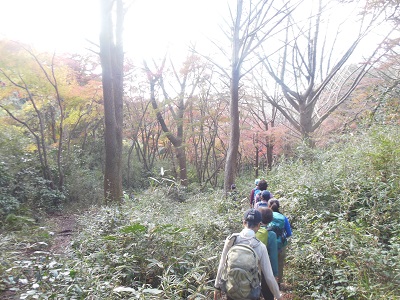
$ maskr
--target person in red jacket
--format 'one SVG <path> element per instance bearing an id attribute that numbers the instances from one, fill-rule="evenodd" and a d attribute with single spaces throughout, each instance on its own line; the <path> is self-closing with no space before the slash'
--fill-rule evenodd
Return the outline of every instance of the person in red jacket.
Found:
<path id="1" fill-rule="evenodd" d="M 250 207 L 253 208 L 254 194 L 255 192 L 258 188 L 258 184 L 260 180 L 261 179 L 256 179 L 255 182 L 255 186 L 251 191 L 249 199 Z"/>

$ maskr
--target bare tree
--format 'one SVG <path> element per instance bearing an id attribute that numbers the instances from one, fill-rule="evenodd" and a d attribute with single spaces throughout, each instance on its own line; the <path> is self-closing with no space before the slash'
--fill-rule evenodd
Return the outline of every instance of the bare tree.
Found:
<path id="1" fill-rule="evenodd" d="M 258 68 L 253 70 L 250 78 L 252 82 L 246 90 L 246 96 L 243 98 L 244 102 L 243 109 L 249 111 L 248 125 L 254 130 L 253 142 L 255 150 L 255 178 L 259 177 L 258 173 L 261 161 L 259 155 L 261 150 L 265 149 L 265 159 L 268 169 L 272 170 L 273 155 L 275 140 L 273 130 L 276 125 L 278 110 L 268 102 L 268 97 L 272 97 L 280 104 L 282 96 L 278 92 L 278 87 L 276 83 L 267 82 L 262 79 L 267 75 L 263 68 Z M 269 94 L 266 95 L 267 90 Z"/>
<path id="2" fill-rule="evenodd" d="M 190 128 L 187 142 L 192 146 L 188 148 L 188 160 L 195 166 L 198 180 L 200 185 L 204 187 L 209 184 L 216 188 L 219 184 L 219 174 L 223 169 L 226 151 L 225 138 L 227 134 L 224 129 L 224 124 L 223 120 L 227 110 L 229 95 L 219 93 L 213 83 L 215 82 L 214 77 L 215 73 L 210 65 L 209 67 L 211 72 L 202 81 L 200 85 L 200 89 L 188 108 L 188 113 Z"/>
<path id="3" fill-rule="evenodd" d="M 152 171 L 158 151 L 158 144 L 162 131 L 158 121 L 154 119 L 150 113 L 151 100 L 145 99 L 144 94 L 141 90 L 136 90 L 135 93 L 136 96 L 132 95 L 126 100 L 125 105 L 127 112 L 126 119 L 127 117 L 127 127 L 130 132 L 130 138 L 132 141 L 131 145 L 128 151 L 127 174 L 126 182 L 128 186 L 132 186 L 135 184 L 131 179 L 131 163 L 133 150 L 136 150 L 137 158 L 142 165 L 145 172 L 149 173 Z M 136 83 L 136 87 L 141 85 Z"/>
<path id="4" fill-rule="evenodd" d="M 231 44 L 231 52 L 229 57 L 230 63 L 230 71 L 228 71 L 222 66 L 216 63 L 216 66 L 229 78 L 230 100 L 230 118 L 231 122 L 229 144 L 226 159 L 224 177 L 224 191 L 228 192 L 236 177 L 237 169 L 238 152 L 240 139 L 239 105 L 240 95 L 240 81 L 247 73 L 259 63 L 252 60 L 260 46 L 271 36 L 280 23 L 287 15 L 289 11 L 286 4 L 283 1 L 281 7 L 277 7 L 279 1 L 258 0 L 260 1 L 237 0 L 235 9 L 229 8 L 230 18 L 227 22 L 229 30 L 224 33 Z M 226 57 L 228 55 L 220 44 L 214 43 Z"/>
<path id="5" fill-rule="evenodd" d="M 171 61 L 171 68 L 172 74 L 176 81 L 175 86 L 172 82 L 168 87 L 165 80 L 166 73 L 165 66 L 166 59 L 164 59 L 160 67 L 156 66 L 157 72 L 151 71 L 146 62 L 144 64 L 145 69 L 150 83 L 151 101 L 153 108 L 156 112 L 158 120 L 164 133 L 174 147 L 176 158 L 178 163 L 180 184 L 187 186 L 187 171 L 186 150 L 184 128 L 184 116 L 188 106 L 194 96 L 194 94 L 197 89 L 203 73 L 206 69 L 206 65 L 197 64 L 198 58 L 193 55 L 189 55 L 180 70 L 177 70 Z M 164 98 L 165 107 L 169 113 L 172 122 L 167 124 L 166 120 L 161 112 L 163 108 L 160 108 L 156 98 L 156 84 L 158 84 Z M 175 135 L 170 128 L 176 128 Z"/>
<path id="6" fill-rule="evenodd" d="M 120 202 L 123 196 L 122 183 L 122 147 L 123 113 L 123 68 L 124 58 L 122 32 L 123 32 L 124 9 L 122 0 L 101 0 L 101 21 L 100 46 L 100 54 L 102 70 L 103 97 L 104 105 L 105 132 L 104 136 L 105 146 L 105 154 L 104 193 L 106 203 L 111 202 Z M 115 22 L 112 21 L 114 16 Z"/>
<path id="7" fill-rule="evenodd" d="M 313 132 L 317 129 L 328 116 L 348 98 L 371 67 L 379 58 L 379 46 L 370 54 L 369 58 L 358 65 L 349 65 L 349 61 L 359 45 L 377 23 L 381 12 L 372 16 L 361 15 L 357 23 L 348 24 L 344 22 L 336 25 L 329 22 L 329 13 L 336 22 L 340 19 L 338 13 L 342 14 L 348 10 L 329 7 L 320 0 L 316 11 L 311 10 L 308 20 L 301 16 L 303 22 L 295 19 L 296 14 L 292 14 L 288 21 L 284 46 L 279 50 L 277 55 L 264 54 L 260 59 L 274 81 L 279 84 L 285 101 L 278 103 L 274 97 L 268 96 L 269 92 L 263 91 L 270 103 L 280 111 L 291 124 L 310 145 L 314 144 L 312 137 Z M 347 44 L 343 31 L 345 29 L 347 37 L 352 30 L 354 37 L 345 50 L 338 52 Z M 332 28 L 337 28 L 336 32 L 332 34 Z M 353 28 L 359 26 L 354 33 Z M 304 16 L 304 6 L 301 13 Z"/>
<path id="8" fill-rule="evenodd" d="M 24 79 L 21 74 L 16 75 L 18 79 L 14 79 L 9 75 L 2 69 L 0 69 L 0 73 L 13 85 L 18 88 L 19 88 L 25 92 L 27 96 L 27 100 L 31 103 L 34 111 L 35 118 L 37 118 L 37 124 L 33 123 L 32 125 L 32 120 L 24 120 L 20 117 L 13 113 L 11 109 L 6 105 L 0 104 L 0 108 L 6 111 L 9 116 L 17 122 L 26 128 L 34 138 L 38 153 L 38 157 L 40 162 L 42 174 L 43 178 L 48 181 L 50 188 L 55 189 L 55 185 L 53 179 L 53 175 L 51 171 L 48 156 L 48 146 L 46 142 L 44 119 L 43 114 L 38 107 L 37 101 L 27 83 Z"/>

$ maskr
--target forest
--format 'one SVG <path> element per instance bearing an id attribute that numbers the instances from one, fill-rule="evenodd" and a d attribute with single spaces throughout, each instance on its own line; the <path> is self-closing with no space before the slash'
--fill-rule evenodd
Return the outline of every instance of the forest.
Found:
<path id="1" fill-rule="evenodd" d="M 270 190 L 281 203 L 281 209 L 290 221 L 294 233 L 288 244 L 283 299 L 400 299 L 400 133 L 399 4 L 397 0 L 346 0 L 325 1 L 237 0 L 226 3 L 226 14 L 215 38 L 210 38 L 208 46 L 188 45 L 186 55 L 180 59 L 168 52 L 160 59 L 138 61 L 124 50 L 124 16 L 135 4 L 121 0 L 100 0 L 101 27 L 99 40 L 77 54 L 39 51 L 27 43 L 0 38 L 0 299 L 213 299 L 215 277 L 225 238 L 231 233 L 241 231 L 243 212 L 249 208 L 249 195 L 256 178 L 266 178 Z"/>

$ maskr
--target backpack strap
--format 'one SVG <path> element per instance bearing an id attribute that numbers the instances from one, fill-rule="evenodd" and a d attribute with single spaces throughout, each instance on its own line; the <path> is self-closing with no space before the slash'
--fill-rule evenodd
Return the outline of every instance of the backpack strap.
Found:
<path id="1" fill-rule="evenodd" d="M 238 233 L 232 233 L 229 237 L 229 241 L 230 241 L 228 245 L 228 249 L 230 249 L 236 242 L 237 237 L 241 234 Z"/>

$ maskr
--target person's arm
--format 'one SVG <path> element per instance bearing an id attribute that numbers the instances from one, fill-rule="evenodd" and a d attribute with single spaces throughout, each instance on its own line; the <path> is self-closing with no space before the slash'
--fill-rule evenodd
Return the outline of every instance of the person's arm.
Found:
<path id="1" fill-rule="evenodd" d="M 273 274 L 267 250 L 265 245 L 261 243 L 260 242 L 260 246 L 264 248 L 262 249 L 261 250 L 260 257 L 260 261 L 261 269 L 263 273 L 265 280 L 270 290 L 276 299 L 281 299 L 281 295 L 280 293 L 278 284 Z"/>
<path id="2" fill-rule="evenodd" d="M 232 237 L 231 239 L 228 239 L 232 236 L 228 236 L 226 240 L 225 241 L 224 247 L 222 252 L 218 268 L 217 275 L 215 281 L 214 287 L 218 290 L 220 290 L 220 281 L 222 272 L 226 259 L 228 250 L 232 245 L 236 237 Z"/>
<path id="3" fill-rule="evenodd" d="M 288 219 L 285 215 L 285 230 L 287 235 L 286 236 L 288 237 L 292 236 L 292 232 L 290 224 Z"/>
<path id="4" fill-rule="evenodd" d="M 276 233 L 272 231 L 269 231 L 268 234 L 268 244 L 267 248 L 270 261 L 272 269 L 273 274 L 276 278 L 278 275 L 278 250 Z"/>

